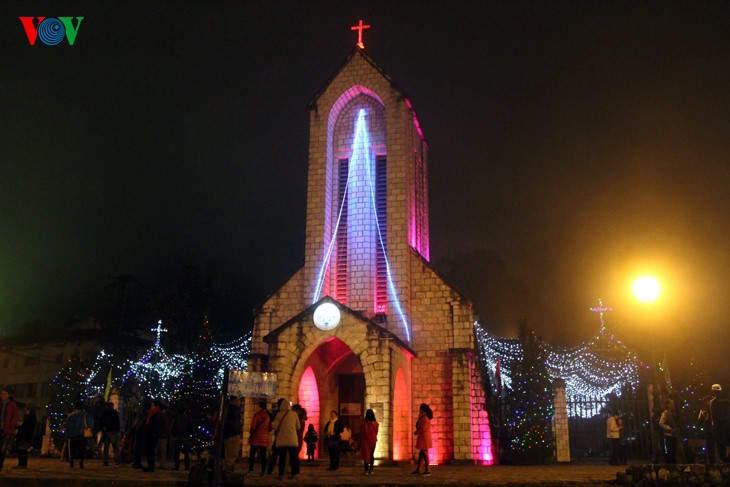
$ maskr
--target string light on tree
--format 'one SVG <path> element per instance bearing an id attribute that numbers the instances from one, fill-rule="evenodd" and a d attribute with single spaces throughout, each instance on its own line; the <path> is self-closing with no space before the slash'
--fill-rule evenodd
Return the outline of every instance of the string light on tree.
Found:
<path id="1" fill-rule="evenodd" d="M 640 362 L 637 355 L 607 330 L 604 320 L 605 313 L 610 310 L 599 300 L 599 306 L 593 309 L 600 314 L 601 324 L 598 332 L 586 342 L 574 347 L 563 347 L 543 344 L 547 357 L 546 364 L 551 378 L 563 378 L 566 382 L 566 394 L 570 397 L 604 397 L 610 394 L 620 395 L 626 386 L 635 391 L 639 384 L 638 371 Z M 474 323 L 481 363 L 494 382 L 497 360 L 501 360 L 502 378 L 506 387 L 511 387 L 511 363 L 522 358 L 523 351 L 519 340 L 495 337 L 489 334 L 479 322 Z"/>

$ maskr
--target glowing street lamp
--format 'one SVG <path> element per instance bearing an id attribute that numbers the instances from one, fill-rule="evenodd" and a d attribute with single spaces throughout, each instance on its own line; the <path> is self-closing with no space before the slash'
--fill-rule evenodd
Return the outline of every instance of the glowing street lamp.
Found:
<path id="1" fill-rule="evenodd" d="M 633 283 L 632 290 L 635 297 L 642 303 L 649 304 L 655 302 L 659 297 L 661 290 L 660 284 L 656 278 L 649 276 L 643 276 L 636 279 Z M 655 358 L 654 331 L 651 327 L 650 334 L 651 338 L 650 342 L 651 356 L 651 387 L 648 392 L 648 396 L 650 420 L 650 438 L 652 453 L 652 463 L 656 463 L 657 457 L 656 441 L 654 427 L 654 387 L 656 383 L 655 372 Z"/>
<path id="2" fill-rule="evenodd" d="M 661 288 L 658 280 L 650 276 L 642 276 L 635 280 L 632 287 L 634 296 L 642 303 L 651 303 L 657 300 L 661 291 Z"/>

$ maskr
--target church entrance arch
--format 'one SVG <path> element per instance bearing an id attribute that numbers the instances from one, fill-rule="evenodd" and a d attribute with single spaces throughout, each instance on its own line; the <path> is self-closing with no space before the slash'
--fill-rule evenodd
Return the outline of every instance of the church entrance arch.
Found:
<path id="1" fill-rule="evenodd" d="M 299 403 L 308 411 L 308 424 L 313 424 L 319 437 L 318 457 L 325 455 L 324 427 L 330 418 L 330 411 L 337 411 L 343 424 L 348 426 L 352 433 L 352 442 L 356 450 L 360 442 L 360 432 L 364 414 L 366 383 L 361 362 L 346 343 L 337 338 L 332 338 L 319 345 L 308 357 L 304 367 L 305 370 L 299 382 Z"/>

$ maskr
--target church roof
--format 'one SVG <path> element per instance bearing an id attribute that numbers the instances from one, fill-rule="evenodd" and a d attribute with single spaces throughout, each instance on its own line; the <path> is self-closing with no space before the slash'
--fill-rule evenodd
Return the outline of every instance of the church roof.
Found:
<path id="1" fill-rule="evenodd" d="M 306 109 L 311 110 L 317 108 L 317 101 L 343 69 L 347 66 L 356 55 L 360 56 L 369 64 L 374 68 L 389 82 L 391 87 L 401 94 L 404 99 L 408 99 L 408 97 L 404 90 L 399 86 L 393 80 L 378 64 L 361 49 L 359 47 L 355 47 L 327 80 L 323 86 L 307 104 Z"/>
<path id="2" fill-rule="evenodd" d="M 417 356 L 416 352 L 412 349 L 396 335 L 364 315 L 340 303 L 329 296 L 326 296 L 321 299 L 267 334 L 263 337 L 263 341 L 269 344 L 273 343 L 281 333 L 306 317 L 313 315 L 316 308 L 321 304 L 327 302 L 332 303 L 340 309 L 341 313 L 345 313 L 364 323 L 379 334 L 393 340 L 399 347 L 405 350 L 413 356 Z"/>

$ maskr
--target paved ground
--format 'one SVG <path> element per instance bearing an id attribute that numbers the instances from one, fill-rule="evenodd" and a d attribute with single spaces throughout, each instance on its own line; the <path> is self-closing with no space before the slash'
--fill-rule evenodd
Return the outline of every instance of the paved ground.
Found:
<path id="1" fill-rule="evenodd" d="M 326 471 L 326 464 L 303 464 L 299 478 L 295 480 L 285 479 L 280 481 L 277 476 L 260 476 L 258 471 L 252 475 L 247 475 L 244 480 L 245 486 L 298 485 L 319 485 L 331 487 L 367 485 L 388 486 L 428 485 L 433 486 L 453 485 L 466 486 L 511 485 L 608 485 L 616 480 L 616 473 L 625 471 L 626 467 L 620 467 L 605 465 L 558 465 L 525 467 L 507 466 L 478 467 L 470 466 L 432 466 L 431 476 L 411 475 L 414 466 L 376 467 L 372 476 L 365 476 L 361 467 L 350 466 L 342 467 L 336 472 Z"/>
<path id="2" fill-rule="evenodd" d="M 373 476 L 365 476 L 360 468 L 351 464 L 335 472 L 326 471 L 327 463 L 318 462 L 314 464 L 302 463 L 302 473 L 297 480 L 279 480 L 276 475 L 262 477 L 257 473 L 245 477 L 244 486 L 298 485 L 335 487 L 344 486 L 436 485 L 482 486 L 495 485 L 608 485 L 616 480 L 616 473 L 625 471 L 626 467 L 617 467 L 600 464 L 591 465 L 581 464 L 523 467 L 505 466 L 484 467 L 462 466 L 432 466 L 432 475 L 427 477 L 412 475 L 413 466 L 377 467 Z M 0 486 L 67 487 L 126 487 L 145 485 L 156 487 L 184 487 L 187 482 L 187 471 L 159 470 L 153 473 L 144 473 L 128 465 L 103 467 L 99 460 L 87 460 L 84 469 L 72 468 L 57 459 L 46 459 L 30 458 L 28 470 L 11 469 L 17 462 L 11 457 L 0 474 Z M 239 463 L 236 467 L 237 472 L 247 470 L 247 466 Z"/>

